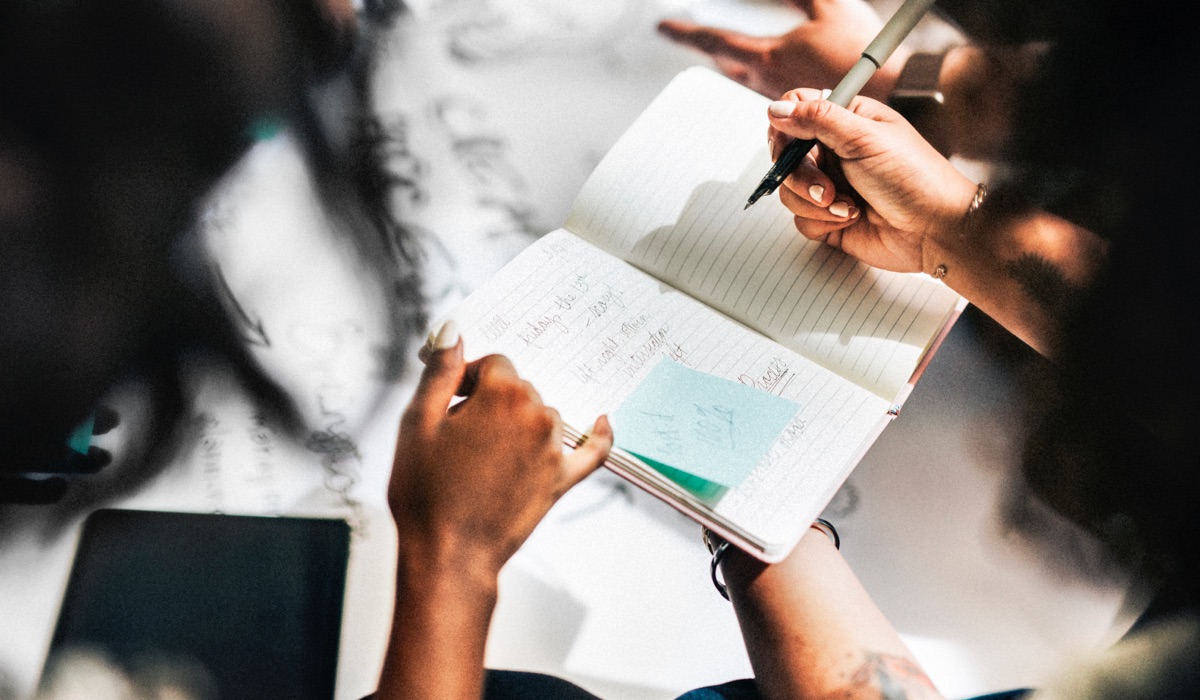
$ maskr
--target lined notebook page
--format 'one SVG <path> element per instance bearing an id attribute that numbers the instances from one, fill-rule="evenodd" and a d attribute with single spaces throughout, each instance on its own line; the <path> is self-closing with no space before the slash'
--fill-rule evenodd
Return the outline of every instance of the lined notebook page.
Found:
<path id="1" fill-rule="evenodd" d="M 668 358 L 697 370 L 749 384 L 799 403 L 801 411 L 742 485 L 726 494 L 712 509 L 764 542 L 792 544 L 824 507 L 852 468 L 854 459 L 885 418 L 888 402 L 672 289 L 626 263 L 561 229 L 543 236 L 450 312 L 462 332 L 468 357 L 500 352 L 512 360 L 523 378 L 532 382 L 546 403 L 558 409 L 566 422 L 586 432 L 598 414 L 614 412 L 655 364 Z"/>
<path id="2" fill-rule="evenodd" d="M 765 197 L 746 211 L 743 205 L 768 168 L 766 98 L 708 69 L 697 67 L 685 70 L 670 83 L 608 153 L 584 185 L 565 224 L 565 228 L 792 349 L 842 374 L 889 401 L 899 394 L 957 302 L 959 296 L 940 283 L 921 274 L 897 274 L 873 269 L 823 244 L 809 242 L 795 231 L 792 216 L 775 196 Z"/>

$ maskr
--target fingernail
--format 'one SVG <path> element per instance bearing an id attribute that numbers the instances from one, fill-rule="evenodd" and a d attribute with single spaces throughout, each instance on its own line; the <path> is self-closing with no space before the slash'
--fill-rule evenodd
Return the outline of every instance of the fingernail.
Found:
<path id="1" fill-rule="evenodd" d="M 832 91 L 831 89 L 823 89 L 821 93 L 821 95 L 820 99 L 824 100 L 826 99 L 831 95 Z"/>
<path id="2" fill-rule="evenodd" d="M 798 103 L 791 101 L 775 101 L 769 104 L 768 110 L 770 115 L 777 118 L 784 118 L 792 116 Z"/>
<path id="3" fill-rule="evenodd" d="M 815 202 L 820 202 L 825 192 L 825 187 L 818 184 L 810 185 L 809 192 L 810 196 Z"/>
<path id="4" fill-rule="evenodd" d="M 840 201 L 835 201 L 828 207 L 828 211 L 832 214 L 839 217 L 844 218 L 849 216 L 850 207 L 846 202 Z"/>
<path id="5" fill-rule="evenodd" d="M 459 333 L 456 324 L 451 320 L 446 320 L 438 331 L 433 343 L 434 348 L 440 350 L 450 349 L 457 345 L 459 338 Z"/>

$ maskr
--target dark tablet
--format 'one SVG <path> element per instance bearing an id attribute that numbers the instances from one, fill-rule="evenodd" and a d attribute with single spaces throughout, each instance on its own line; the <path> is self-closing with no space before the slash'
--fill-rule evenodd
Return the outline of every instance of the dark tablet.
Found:
<path id="1" fill-rule="evenodd" d="M 55 665 L 73 651 L 100 656 L 137 682 L 149 684 L 168 682 L 200 700 L 239 700 L 247 698 L 326 700 L 333 698 L 350 532 L 345 521 L 333 519 L 240 516 L 108 509 L 94 512 L 86 519 L 52 640 L 43 683 L 53 676 Z"/>

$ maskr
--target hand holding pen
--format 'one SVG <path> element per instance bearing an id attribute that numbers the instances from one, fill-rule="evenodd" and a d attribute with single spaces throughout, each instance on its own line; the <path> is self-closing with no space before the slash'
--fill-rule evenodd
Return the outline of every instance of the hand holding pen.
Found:
<path id="1" fill-rule="evenodd" d="M 828 101 L 846 108 L 878 68 L 883 65 L 920 19 L 933 4 L 935 0 L 906 0 L 887 22 L 877 36 L 864 50 L 861 57 L 828 96 Z M 816 143 L 814 139 L 798 139 L 788 145 L 751 195 L 744 208 L 748 208 L 760 198 L 775 191 L 784 180 L 803 160 Z"/>
<path id="2" fill-rule="evenodd" d="M 794 225 L 803 236 L 838 248 L 873 267 L 899 272 L 934 272 L 940 264 L 947 264 L 948 247 L 966 239 L 962 230 L 979 187 L 932 146 L 898 113 L 876 100 L 860 99 L 849 110 L 821 101 L 819 91 L 801 88 L 772 103 L 768 111 L 775 151 L 785 139 L 812 139 L 821 142 L 820 164 L 804 163 L 780 186 L 780 201 L 794 216 Z"/>

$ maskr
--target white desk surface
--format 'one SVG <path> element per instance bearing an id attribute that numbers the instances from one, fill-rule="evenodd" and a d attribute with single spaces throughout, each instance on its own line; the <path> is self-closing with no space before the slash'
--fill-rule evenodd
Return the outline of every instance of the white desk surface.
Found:
<path id="1" fill-rule="evenodd" d="M 730 0 L 582 3 L 566 0 L 445 0 L 424 5 L 393 28 L 377 79 L 380 115 L 405 139 L 391 166 L 417 175 L 422 197 L 404 216 L 423 233 L 433 314 L 446 309 L 538 235 L 559 226 L 584 178 L 618 135 L 678 70 L 708 60 L 657 37 L 655 20 L 674 13 L 766 34 L 803 17 L 777 3 Z M 902 410 L 826 511 L 841 529 L 846 557 L 942 691 L 952 698 L 1041 683 L 1060 664 L 1115 637 L 1129 624 L 1125 576 L 1105 565 L 1093 541 L 1043 511 L 1032 514 L 1055 547 L 1035 547 L 1002 517 L 1007 503 L 1021 401 L 1012 382 L 1016 369 L 994 345 L 989 325 L 970 312 L 958 323 Z M 103 506 L 346 517 L 354 524 L 337 700 L 354 700 L 373 689 L 387 632 L 395 536 L 383 502 L 396 421 L 411 388 L 412 377 L 389 389 L 384 406 L 370 409 L 379 336 L 371 292 L 320 226 L 303 169 L 286 137 L 257 147 L 210 213 L 210 236 L 231 288 L 249 314 L 260 321 L 272 344 L 255 348 L 265 365 L 295 392 L 321 440 L 295 446 L 261 428 L 244 399 L 216 382 L 199 383 L 197 404 L 207 417 L 202 432 L 170 469 L 136 491 Z M 609 699 L 664 700 L 693 687 L 752 675 L 731 608 L 712 588 L 698 526 L 603 470 L 568 494 L 505 569 L 487 653 L 489 666 L 543 671 L 568 678 Z M 0 697 L 28 698 L 36 683 L 69 569 L 80 520 L 52 528 L 47 511 L 25 507 L 0 512 Z M 137 429 L 137 395 L 114 395 L 126 426 L 96 441 L 120 453 L 124 435 Z M 954 39 L 952 30 L 929 19 L 910 40 L 929 47 Z"/>

